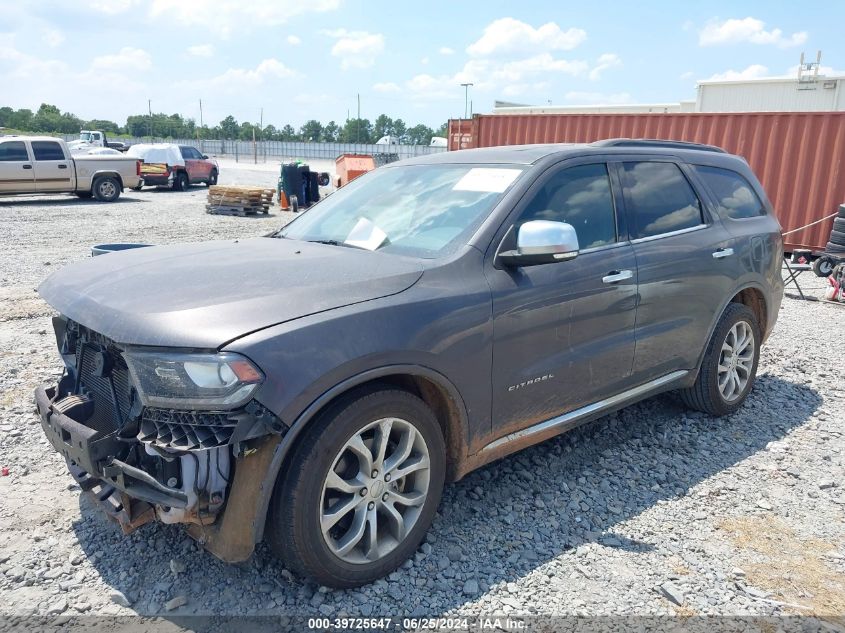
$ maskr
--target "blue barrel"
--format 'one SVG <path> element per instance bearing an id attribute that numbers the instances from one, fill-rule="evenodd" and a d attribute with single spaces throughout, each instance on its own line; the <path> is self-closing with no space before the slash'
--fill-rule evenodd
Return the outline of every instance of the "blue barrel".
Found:
<path id="1" fill-rule="evenodd" d="M 150 244 L 132 243 L 113 243 L 111 244 L 105 244 L 97 245 L 92 247 L 92 256 L 96 256 L 109 253 L 126 250 L 151 246 Z"/>

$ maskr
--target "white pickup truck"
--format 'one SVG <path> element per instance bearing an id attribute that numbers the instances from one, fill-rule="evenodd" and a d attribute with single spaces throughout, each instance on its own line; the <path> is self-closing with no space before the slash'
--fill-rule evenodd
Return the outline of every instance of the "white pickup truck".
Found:
<path id="1" fill-rule="evenodd" d="M 23 136 L 0 136 L 0 195 L 74 193 L 81 198 L 95 198 L 101 201 L 110 202 L 118 199 L 124 188 L 136 188 L 141 184 L 140 161 L 134 158 L 114 155 L 88 155 L 72 156 L 64 140 L 51 137 Z"/>

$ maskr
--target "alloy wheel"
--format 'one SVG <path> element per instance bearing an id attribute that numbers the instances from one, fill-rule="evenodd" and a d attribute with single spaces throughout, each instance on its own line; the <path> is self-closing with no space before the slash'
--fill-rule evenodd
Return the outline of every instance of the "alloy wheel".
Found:
<path id="1" fill-rule="evenodd" d="M 430 452 L 421 433 L 408 421 L 389 416 L 370 423 L 351 437 L 337 454 L 323 482 L 320 506 L 320 527 L 324 541 L 332 553 L 345 562 L 355 564 L 371 563 L 385 557 L 402 542 L 418 520 L 429 491 L 430 475 Z"/>
<path id="2" fill-rule="evenodd" d="M 733 402 L 742 395 L 749 381 L 754 363 L 755 347 L 754 333 L 750 325 L 744 321 L 737 321 L 729 331 L 722 345 L 718 368 L 718 390 L 726 402 Z"/>

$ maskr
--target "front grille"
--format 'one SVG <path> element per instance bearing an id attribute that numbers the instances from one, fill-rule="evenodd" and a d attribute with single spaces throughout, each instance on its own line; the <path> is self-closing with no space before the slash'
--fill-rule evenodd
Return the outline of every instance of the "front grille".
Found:
<path id="1" fill-rule="evenodd" d="M 147 407 L 142 414 L 139 436 L 141 441 L 153 443 L 163 448 L 186 450 L 208 449 L 228 444 L 239 420 L 224 413 L 173 410 Z"/>
<path id="2" fill-rule="evenodd" d="M 90 419 L 86 421 L 86 425 L 103 433 L 109 433 L 119 428 L 127 421 L 134 396 L 128 368 L 120 352 L 111 341 L 93 332 L 86 331 L 77 344 L 76 355 L 81 390 L 89 392 L 94 401 L 94 411 Z M 97 357 L 100 353 L 106 356 L 110 370 L 105 372 L 97 372 Z"/>

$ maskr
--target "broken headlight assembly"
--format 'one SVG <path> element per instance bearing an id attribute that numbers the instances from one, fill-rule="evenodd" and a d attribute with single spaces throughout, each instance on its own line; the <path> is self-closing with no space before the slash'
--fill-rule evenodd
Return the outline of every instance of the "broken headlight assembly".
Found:
<path id="1" fill-rule="evenodd" d="M 262 372 L 248 359 L 238 354 L 228 352 L 216 353 L 176 353 L 126 350 L 123 354 L 144 405 L 150 407 L 211 410 L 232 409 L 244 405 L 264 379 Z"/>

